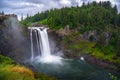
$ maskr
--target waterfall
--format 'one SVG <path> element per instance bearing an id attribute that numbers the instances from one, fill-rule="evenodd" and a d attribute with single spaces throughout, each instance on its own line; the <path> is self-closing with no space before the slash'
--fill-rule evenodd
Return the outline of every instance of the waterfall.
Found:
<path id="1" fill-rule="evenodd" d="M 31 61 L 35 61 L 34 60 L 41 62 L 46 62 L 44 63 L 49 62 L 54 62 L 52 63 L 56 62 L 54 63 L 58 62 L 60 63 L 60 61 L 61 57 L 52 55 L 51 52 L 49 44 L 49 40 L 47 32 L 48 28 L 40 27 L 31 27 L 27 28 L 30 29 L 30 34 L 31 48 Z M 36 39 L 36 40 L 37 46 L 36 44 L 37 49 L 34 49 L 35 47 L 33 35 L 34 32 Z M 35 56 L 36 52 L 34 51 L 37 50 L 39 54 L 40 55 Z"/>
<path id="2" fill-rule="evenodd" d="M 40 55 L 40 49 L 39 42 L 37 34 L 37 32 L 38 31 L 34 30 L 36 38 L 37 43 L 37 47 L 39 55 Z"/>
<path id="3" fill-rule="evenodd" d="M 33 53 L 34 55 L 33 50 L 33 41 L 32 34 L 32 30 L 31 28 L 30 34 L 31 46 L 31 59 L 32 61 L 34 56 Z"/>

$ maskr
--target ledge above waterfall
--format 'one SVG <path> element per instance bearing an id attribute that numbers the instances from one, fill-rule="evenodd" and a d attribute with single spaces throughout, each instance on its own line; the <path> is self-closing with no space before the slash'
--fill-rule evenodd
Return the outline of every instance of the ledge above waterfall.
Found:
<path id="1" fill-rule="evenodd" d="M 28 29 L 36 29 L 41 28 L 39 29 L 44 29 L 44 27 L 28 27 Z"/>
<path id="2" fill-rule="evenodd" d="M 46 30 L 50 28 L 40 27 L 28 27 L 28 29 L 35 30 L 41 29 L 40 30 L 46 29 Z"/>

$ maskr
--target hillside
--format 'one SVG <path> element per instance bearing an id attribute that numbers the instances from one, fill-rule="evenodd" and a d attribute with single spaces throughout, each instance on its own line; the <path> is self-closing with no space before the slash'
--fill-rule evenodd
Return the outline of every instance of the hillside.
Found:
<path id="1" fill-rule="evenodd" d="M 59 46 L 60 47 L 64 48 L 64 51 L 63 49 L 65 56 L 63 57 L 72 58 L 77 58 L 82 55 L 89 55 L 95 58 L 95 60 L 99 60 L 106 63 L 110 63 L 109 64 L 107 68 L 113 69 L 119 72 L 120 72 L 119 68 L 120 66 L 120 34 L 120 14 L 118 13 L 116 5 L 113 8 L 109 1 L 105 2 L 98 2 L 100 3 L 95 2 L 84 4 L 80 7 L 79 6 L 73 7 L 66 7 L 59 9 L 53 9 L 45 11 L 41 13 L 38 13 L 33 16 L 28 16 L 25 20 L 21 21 L 22 24 L 27 27 L 36 22 L 39 24 L 47 25 L 49 28 L 55 31 L 55 34 L 59 35 L 57 38 Z M 62 35 L 62 33 L 67 33 L 66 27 L 67 25 L 69 35 Z"/>

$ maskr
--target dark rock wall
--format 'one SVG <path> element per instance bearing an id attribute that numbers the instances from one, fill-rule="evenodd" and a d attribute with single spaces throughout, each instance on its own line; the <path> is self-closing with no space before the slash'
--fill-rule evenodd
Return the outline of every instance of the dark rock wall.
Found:
<path id="1" fill-rule="evenodd" d="M 27 28 L 23 27 L 22 26 L 17 19 L 17 18 L 9 16 L 6 17 L 6 15 L 4 19 L 3 17 L 0 22 L 0 54 L 2 54 L 8 56 L 9 56 L 17 61 L 22 62 L 29 58 L 31 54 L 30 49 L 30 45 L 29 34 Z"/>

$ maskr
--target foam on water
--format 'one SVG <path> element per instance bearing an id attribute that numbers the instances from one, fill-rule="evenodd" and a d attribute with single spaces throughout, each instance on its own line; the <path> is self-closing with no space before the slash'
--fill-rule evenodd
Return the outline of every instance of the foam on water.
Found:
<path id="1" fill-rule="evenodd" d="M 58 64 L 56 63 L 62 64 L 61 58 L 62 60 L 62 58 L 58 56 L 51 55 L 44 57 L 38 56 L 33 60 L 39 63 L 45 63 Z"/>

